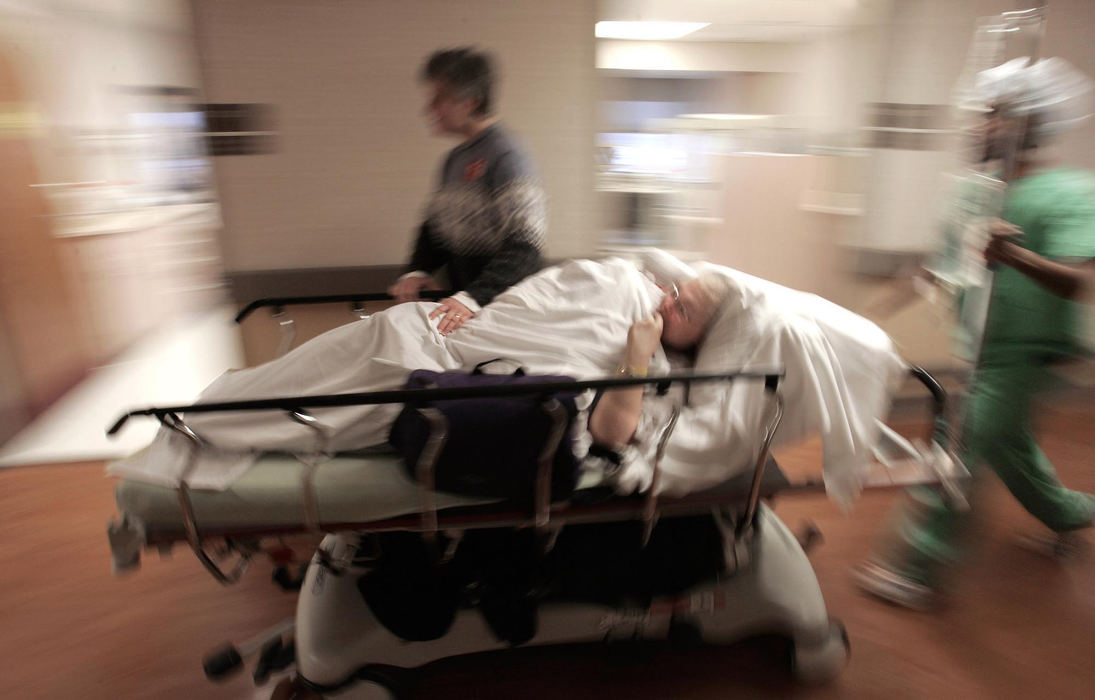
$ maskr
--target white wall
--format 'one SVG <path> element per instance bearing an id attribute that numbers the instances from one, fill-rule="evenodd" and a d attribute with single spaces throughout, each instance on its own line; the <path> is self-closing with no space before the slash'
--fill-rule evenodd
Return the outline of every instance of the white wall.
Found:
<path id="1" fill-rule="evenodd" d="M 1059 56 L 1070 62 L 1090 78 L 1095 79 L 1095 4 L 1087 0 L 1054 0 L 1048 4 L 1049 11 L 1044 42 L 1043 56 Z M 1089 119 L 1085 124 L 1061 139 L 1059 146 L 1060 152 L 1066 155 L 1069 163 L 1095 171 L 1095 119 Z"/>
<path id="2" fill-rule="evenodd" d="M 592 179 L 596 89 L 593 48 L 594 2 L 585 0 L 544 3 L 533 0 L 451 2 L 447 0 L 420 0 L 402 3 L 277 0 L 193 0 L 206 97 L 209 102 L 253 102 L 274 105 L 278 150 L 268 155 L 217 157 L 214 164 L 225 223 L 223 250 L 227 269 L 234 271 L 402 263 L 406 258 L 429 191 L 435 184 L 441 157 L 456 142 L 430 137 L 421 115 L 424 97 L 416 76 L 427 54 L 439 48 L 473 44 L 493 52 L 502 70 L 500 114 L 532 151 L 550 199 L 549 256 L 587 255 L 597 242 Z"/>
<path id="3" fill-rule="evenodd" d="M 798 81 L 792 91 L 796 98 L 796 112 L 802 115 L 804 124 L 809 131 L 815 134 L 843 135 L 845 139 L 854 134 L 864 123 L 864 106 L 869 102 L 876 101 L 879 87 L 883 80 L 880 63 L 887 49 L 881 37 L 881 27 L 877 25 L 865 25 L 844 28 L 825 33 L 797 47 L 796 66 Z"/>
<path id="4" fill-rule="evenodd" d="M 978 17 L 996 14 L 1020 6 L 998 0 L 894 0 L 892 19 L 886 26 L 882 76 L 875 101 L 917 104 L 953 105 L 955 88 L 966 62 Z M 880 149 L 876 152 L 871 179 L 870 216 L 855 245 L 867 248 L 897 251 L 923 251 L 933 248 L 937 237 L 939 216 L 947 195 L 941 188 L 944 174 L 963 167 L 959 154 L 962 145 L 958 137 L 952 137 L 948 146 L 935 150 Z M 1063 0 L 1050 3 L 1042 56 L 1061 56 L 1091 77 L 1095 77 L 1095 52 L 1091 45 L 1095 24 L 1095 4 L 1081 0 Z M 1072 165 L 1095 170 L 1095 119 L 1062 138 L 1052 151 Z M 1008 56 L 1027 54 L 1026 46 L 1011 47 Z"/>

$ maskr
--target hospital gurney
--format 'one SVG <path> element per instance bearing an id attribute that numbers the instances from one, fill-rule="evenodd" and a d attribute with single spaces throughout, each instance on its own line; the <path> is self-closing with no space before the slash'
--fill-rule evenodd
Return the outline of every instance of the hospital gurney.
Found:
<path id="1" fill-rule="evenodd" d="M 680 375 L 642 379 L 606 379 L 569 384 L 573 391 L 640 384 L 733 380 L 762 382 L 771 411 L 755 469 L 711 490 L 676 498 L 658 498 L 654 488 L 643 495 L 611 499 L 597 486 L 579 489 L 566 503 L 548 502 L 550 449 L 545 451 L 537 477 L 537 496 L 530 511 L 505 502 L 437 493 L 430 489 L 429 458 L 416 465 L 417 483 L 404 473 L 399 456 L 380 450 L 320 460 L 322 429 L 316 425 L 317 455 L 265 457 L 227 492 L 190 491 L 183 479 L 177 489 L 123 480 L 115 493 L 122 517 L 109 528 L 116 568 L 134 568 L 143 547 L 166 548 L 185 540 L 212 574 L 224 584 L 238 579 L 253 556 L 263 551 L 278 558 L 280 537 L 297 533 L 325 534 L 303 577 L 295 624 L 286 623 L 251 641 L 208 656 L 206 672 L 213 679 L 239 668 L 245 655 L 259 651 L 256 681 L 296 661 L 295 675 L 279 684 L 272 698 L 319 697 L 361 682 L 384 688 L 394 697 L 402 694 L 400 670 L 452 655 L 529 644 L 622 639 L 657 639 L 683 632 L 725 644 L 759 633 L 781 633 L 793 640 L 793 672 L 802 681 L 822 681 L 837 675 L 848 655 L 848 640 L 840 624 L 830 620 L 813 571 L 798 540 L 761 501 L 789 485 L 767 451 L 782 414 L 779 374 L 728 373 L 718 375 Z M 199 441 L 179 416 L 182 412 L 250 409 L 285 411 L 292 420 L 315 426 L 305 409 L 322 406 L 459 397 L 490 393 L 547 392 L 561 388 L 555 385 L 398 391 L 147 409 L 127 414 L 111 428 L 115 433 L 131 415 L 154 415 L 165 425 Z M 414 602 L 392 601 L 427 620 L 395 621 L 399 637 L 389 631 L 392 613 L 374 593 L 384 587 L 409 589 Z M 916 373 L 933 393 L 936 418 L 942 417 L 944 394 L 925 372 Z M 532 562 L 526 570 L 492 572 L 492 560 Z M 659 437 L 663 447 L 675 425 L 675 415 Z M 434 614 L 442 598 L 454 609 Z M 282 569 L 282 584 L 293 584 Z"/>
<path id="2" fill-rule="evenodd" d="M 516 645 L 588 640 L 657 638 L 680 633 L 722 643 L 773 631 L 792 639 L 795 676 L 807 681 L 826 680 L 840 671 L 848 652 L 843 628 L 831 621 L 802 545 L 760 500 L 789 486 L 767 451 L 782 415 L 781 372 L 756 374 L 738 372 L 566 383 L 567 390 L 732 380 L 757 383 L 757 397 L 768 410 L 760 441 L 748 443 L 755 468 L 709 490 L 677 498 L 658 497 L 656 487 L 639 496 L 615 497 L 607 484 L 586 484 L 565 502 L 551 503 L 547 497 L 551 449 L 544 449 L 532 506 L 434 492 L 428 459 L 409 478 L 399 457 L 379 450 L 325 458 L 323 429 L 307 411 L 319 407 L 486 394 L 553 391 L 553 386 L 399 392 L 303 397 L 146 409 L 128 415 L 152 415 L 197 446 L 201 439 L 181 417 L 200 411 L 281 410 L 290 420 L 312 427 L 316 442 L 311 454 L 265 456 L 225 492 L 190 489 L 185 474 L 178 485 L 165 487 L 125 479 L 118 487 L 117 499 L 122 518 L 111 526 L 112 552 L 118 569 L 134 567 L 144 547 L 168 548 L 185 540 L 214 577 L 227 584 L 240 577 L 253 556 L 267 553 L 280 565 L 274 578 L 290 589 L 300 582 L 286 563 L 282 537 L 325 536 L 306 569 L 295 620 L 207 658 L 206 671 L 214 679 L 241 667 L 242 657 L 257 652 L 256 681 L 296 661 L 295 674 L 275 691 L 275 698 L 333 693 L 359 681 L 399 691 L 399 670 L 444 656 Z M 922 374 L 934 396 L 937 416 L 942 414 L 943 393 Z M 664 447 L 677 422 L 673 413 L 659 437 Z"/>

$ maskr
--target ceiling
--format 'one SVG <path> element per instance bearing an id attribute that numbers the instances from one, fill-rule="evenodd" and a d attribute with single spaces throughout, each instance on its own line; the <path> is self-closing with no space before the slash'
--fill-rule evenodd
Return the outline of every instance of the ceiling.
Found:
<path id="1" fill-rule="evenodd" d="M 889 8 L 890 0 L 600 0 L 597 20 L 707 22 L 711 25 L 675 41 L 723 42 L 785 42 L 796 41 L 850 26 L 873 23 Z"/>

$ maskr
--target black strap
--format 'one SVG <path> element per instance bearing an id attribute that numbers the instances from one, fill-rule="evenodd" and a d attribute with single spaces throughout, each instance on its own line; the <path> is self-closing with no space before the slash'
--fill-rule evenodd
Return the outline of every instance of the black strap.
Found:
<path id="1" fill-rule="evenodd" d="M 605 459 L 617 467 L 621 466 L 622 462 L 622 457 L 619 452 L 597 443 L 592 443 L 589 448 L 588 453 L 591 456 Z"/>

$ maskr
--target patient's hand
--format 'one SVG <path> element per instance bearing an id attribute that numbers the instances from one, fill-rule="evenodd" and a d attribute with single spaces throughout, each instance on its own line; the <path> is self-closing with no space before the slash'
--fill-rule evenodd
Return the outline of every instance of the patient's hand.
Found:
<path id="1" fill-rule="evenodd" d="M 628 332 L 627 347 L 625 366 L 636 368 L 646 368 L 660 343 L 663 326 L 663 320 L 660 314 L 656 312 L 649 317 L 633 323 Z"/>
<path id="2" fill-rule="evenodd" d="M 454 298 L 450 297 L 442 300 L 437 308 L 428 315 L 430 319 L 441 317 L 437 330 L 443 335 L 447 335 L 461 327 L 464 323 L 475 315 L 469 308 Z"/>
<path id="3" fill-rule="evenodd" d="M 391 296 L 395 298 L 396 303 L 400 303 L 417 300 L 421 291 L 425 289 L 432 290 L 437 290 L 441 287 L 429 276 L 409 276 L 401 279 L 389 287 L 388 292 Z"/>
<path id="4" fill-rule="evenodd" d="M 595 443 L 619 450 L 634 437 L 642 407 L 643 386 L 630 386 L 606 390 L 590 416 L 589 428 Z M 647 369 L 651 359 L 660 342 L 663 323 L 661 315 L 656 312 L 649 317 L 633 323 L 628 332 L 627 347 L 623 367 L 630 372 Z"/>

